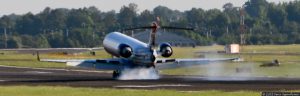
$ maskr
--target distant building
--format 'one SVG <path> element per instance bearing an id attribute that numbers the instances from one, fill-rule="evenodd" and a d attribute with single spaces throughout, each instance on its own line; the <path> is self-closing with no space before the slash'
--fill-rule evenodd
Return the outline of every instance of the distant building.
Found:
<path id="1" fill-rule="evenodd" d="M 186 37 L 178 35 L 174 33 L 170 32 L 163 32 L 159 31 L 158 33 L 157 31 L 156 38 L 156 45 L 158 45 L 164 42 L 168 42 L 169 43 L 173 46 L 194 46 L 196 45 L 196 41 Z M 133 35 L 133 37 L 143 42 L 148 43 L 149 41 L 150 36 L 150 32 L 148 31 L 144 31 L 146 32 L 140 32 Z"/>
<path id="2" fill-rule="evenodd" d="M 225 48 L 225 52 L 228 53 L 234 54 L 235 53 L 239 53 L 240 52 L 240 48 L 239 44 L 228 44 L 230 45 L 226 45 Z"/>

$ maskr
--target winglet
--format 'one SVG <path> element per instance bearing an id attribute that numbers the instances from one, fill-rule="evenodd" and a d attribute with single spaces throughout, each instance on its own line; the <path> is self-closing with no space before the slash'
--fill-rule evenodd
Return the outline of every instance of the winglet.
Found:
<path id="1" fill-rule="evenodd" d="M 244 59 L 240 57 L 236 58 L 232 58 L 231 61 L 237 62 L 244 61 Z"/>
<path id="2" fill-rule="evenodd" d="M 37 60 L 40 61 L 39 52 L 39 51 L 36 52 L 37 58 Z"/>

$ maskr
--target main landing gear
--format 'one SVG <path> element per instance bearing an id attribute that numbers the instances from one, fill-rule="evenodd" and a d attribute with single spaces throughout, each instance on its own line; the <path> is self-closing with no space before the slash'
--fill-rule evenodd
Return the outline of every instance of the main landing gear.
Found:
<path id="1" fill-rule="evenodd" d="M 121 73 L 122 72 L 118 70 L 114 70 L 116 71 L 113 71 L 112 77 L 114 78 L 112 79 L 118 79 L 120 77 Z"/>

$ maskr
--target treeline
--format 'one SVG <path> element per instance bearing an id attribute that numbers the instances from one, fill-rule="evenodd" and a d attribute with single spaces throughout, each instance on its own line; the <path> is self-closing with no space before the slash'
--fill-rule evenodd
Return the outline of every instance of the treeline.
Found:
<path id="1" fill-rule="evenodd" d="M 161 25 L 167 25 L 181 27 L 192 27 L 196 29 L 195 31 L 184 31 L 180 32 L 176 30 L 177 34 L 183 35 L 191 38 L 197 41 L 198 45 L 220 44 L 239 43 L 240 39 L 240 7 L 236 7 L 232 4 L 228 3 L 223 6 L 223 10 L 214 9 L 206 10 L 199 8 L 193 8 L 190 10 L 183 12 L 177 10 L 173 10 L 163 6 L 159 6 L 151 10 L 145 10 L 138 14 L 138 6 L 132 3 L 126 6 L 123 6 L 117 14 L 114 10 L 107 12 L 103 12 L 95 7 L 75 9 L 63 9 L 65 8 L 52 9 L 48 7 L 41 12 L 37 14 L 28 13 L 23 15 L 17 15 L 13 14 L 9 15 L 5 15 L 0 18 L 0 48 L 22 48 L 26 47 L 33 48 L 60 47 L 92 47 L 101 46 L 105 34 L 114 31 L 119 31 L 125 28 L 150 25 L 152 21 L 155 21 L 157 17 L 160 17 Z M 246 44 L 300 44 L 300 1 L 287 2 L 278 4 L 270 3 L 265 0 L 250 0 L 244 4 Z"/>

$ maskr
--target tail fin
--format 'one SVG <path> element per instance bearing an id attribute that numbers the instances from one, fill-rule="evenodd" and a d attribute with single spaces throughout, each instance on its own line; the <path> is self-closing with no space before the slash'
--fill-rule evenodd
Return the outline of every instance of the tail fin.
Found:
<path id="1" fill-rule="evenodd" d="M 161 27 L 159 26 L 161 21 L 160 18 L 161 17 L 156 17 L 156 21 L 155 21 L 152 23 L 150 36 L 148 45 L 151 49 L 154 45 L 155 47 L 155 44 L 156 34 L 157 30 Z"/>
<path id="2" fill-rule="evenodd" d="M 156 45 L 155 44 L 156 33 L 159 27 L 157 23 L 155 22 L 153 22 L 151 28 L 152 26 L 151 30 L 152 29 L 150 33 L 150 37 L 149 41 L 148 46 L 151 48 Z"/>
<path id="3" fill-rule="evenodd" d="M 153 48 L 151 47 L 155 46 L 155 44 L 156 32 L 160 29 L 170 29 L 185 30 L 195 30 L 192 28 L 184 28 L 180 27 L 164 26 L 160 26 L 161 21 L 159 17 L 158 18 L 157 16 L 156 21 L 153 22 L 151 26 L 137 27 L 133 28 L 123 29 L 123 31 L 131 30 L 144 29 L 151 29 L 150 38 L 149 37 L 148 47 Z"/>

